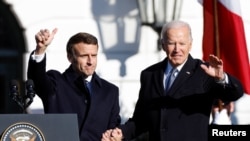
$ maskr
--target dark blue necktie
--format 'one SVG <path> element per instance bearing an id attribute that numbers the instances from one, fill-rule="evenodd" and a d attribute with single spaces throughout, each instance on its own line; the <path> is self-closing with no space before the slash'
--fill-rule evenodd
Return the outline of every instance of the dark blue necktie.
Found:
<path id="1" fill-rule="evenodd" d="M 91 96 L 91 83 L 86 80 L 84 80 L 84 84 L 86 89 Z"/>
<path id="2" fill-rule="evenodd" d="M 169 90 L 177 75 L 178 71 L 178 70 L 174 68 L 173 67 L 169 73 L 168 73 L 165 81 L 166 87 L 165 88 L 167 93 L 168 91 Z"/>

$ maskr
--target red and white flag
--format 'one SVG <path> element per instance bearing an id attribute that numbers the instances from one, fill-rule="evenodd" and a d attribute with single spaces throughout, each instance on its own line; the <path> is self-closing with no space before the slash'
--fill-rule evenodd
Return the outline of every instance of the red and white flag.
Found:
<path id="1" fill-rule="evenodd" d="M 241 15 L 240 4 L 238 0 L 203 0 L 204 16 L 204 24 L 203 47 L 203 59 L 207 61 L 209 54 L 214 54 L 218 56 L 223 60 L 224 64 L 224 68 L 225 72 L 227 72 L 231 74 L 240 80 L 244 88 L 245 93 L 250 94 L 250 68 L 247 47 L 245 36 L 244 27 Z"/>

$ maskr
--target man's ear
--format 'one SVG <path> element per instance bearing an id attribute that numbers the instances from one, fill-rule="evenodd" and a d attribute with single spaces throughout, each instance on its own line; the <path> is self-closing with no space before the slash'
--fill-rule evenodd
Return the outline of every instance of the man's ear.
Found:
<path id="1" fill-rule="evenodd" d="M 73 56 L 69 54 L 67 54 L 68 61 L 71 63 L 73 62 Z"/>
<path id="2" fill-rule="evenodd" d="M 165 49 L 165 45 L 163 39 L 161 39 L 160 42 L 161 42 L 161 46 L 164 51 L 167 51 Z"/>

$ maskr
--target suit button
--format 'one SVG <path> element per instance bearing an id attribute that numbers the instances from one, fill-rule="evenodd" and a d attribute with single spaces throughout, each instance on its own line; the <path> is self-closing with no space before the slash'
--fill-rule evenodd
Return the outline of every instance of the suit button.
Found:
<path id="1" fill-rule="evenodd" d="M 88 104 L 88 100 L 84 100 L 84 103 L 87 104 Z"/>

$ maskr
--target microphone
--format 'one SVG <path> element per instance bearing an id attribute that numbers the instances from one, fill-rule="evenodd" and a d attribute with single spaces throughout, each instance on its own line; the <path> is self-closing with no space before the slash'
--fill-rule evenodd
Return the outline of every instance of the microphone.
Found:
<path id="1" fill-rule="evenodd" d="M 14 101 L 23 109 L 23 106 L 22 97 L 19 92 L 19 84 L 17 80 L 11 80 L 10 85 L 9 83 L 10 87 L 9 86 L 10 90 L 10 96 L 13 100 Z"/>
<path id="2" fill-rule="evenodd" d="M 32 96 L 32 99 L 35 95 L 34 84 L 33 80 L 29 79 L 26 81 L 26 82 L 27 96 L 31 98 Z"/>
<path id="3" fill-rule="evenodd" d="M 10 95 L 13 100 L 16 101 L 18 100 L 20 95 L 19 94 L 19 84 L 17 80 L 11 80 L 10 85 L 9 83 L 10 88 L 9 86 L 10 90 Z"/>
<path id="4" fill-rule="evenodd" d="M 26 109 L 33 101 L 33 99 L 35 95 L 34 84 L 33 80 L 30 79 L 25 82 L 26 92 L 25 90 L 26 94 L 22 95 L 21 95 L 19 91 L 20 87 L 19 89 L 19 84 L 17 80 L 11 80 L 10 84 L 9 85 L 10 91 L 10 95 L 14 102 L 15 101 L 22 109 L 24 114 L 25 112 L 26 114 Z"/>
<path id="5" fill-rule="evenodd" d="M 25 102 L 27 102 L 25 106 L 26 109 L 33 101 L 33 99 L 35 96 L 34 84 L 33 80 L 29 79 L 28 79 L 25 84 L 26 86 L 26 99 L 27 99 L 29 100 Z"/>

